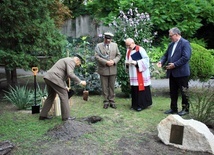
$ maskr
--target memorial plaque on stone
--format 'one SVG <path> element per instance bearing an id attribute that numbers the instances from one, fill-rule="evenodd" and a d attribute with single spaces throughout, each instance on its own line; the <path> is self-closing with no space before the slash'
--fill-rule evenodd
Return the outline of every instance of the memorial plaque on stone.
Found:
<path id="1" fill-rule="evenodd" d="M 173 125 L 172 123 L 171 128 L 170 137 L 170 141 L 169 142 L 171 143 L 178 144 L 182 145 L 183 141 L 183 136 L 184 126 L 177 125 Z"/>

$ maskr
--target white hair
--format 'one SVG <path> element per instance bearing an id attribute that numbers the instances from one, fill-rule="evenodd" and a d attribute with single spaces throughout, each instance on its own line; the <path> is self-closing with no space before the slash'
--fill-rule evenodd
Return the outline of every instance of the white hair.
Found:
<path id="1" fill-rule="evenodd" d="M 127 42 L 134 43 L 134 40 L 132 38 L 128 38 L 124 41 Z"/>

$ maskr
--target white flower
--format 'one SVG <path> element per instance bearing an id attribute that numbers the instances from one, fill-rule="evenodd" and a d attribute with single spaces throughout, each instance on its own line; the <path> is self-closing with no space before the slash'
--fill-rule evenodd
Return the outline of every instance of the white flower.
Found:
<path id="1" fill-rule="evenodd" d="M 103 35 L 101 34 L 99 34 L 98 37 L 103 37 Z"/>

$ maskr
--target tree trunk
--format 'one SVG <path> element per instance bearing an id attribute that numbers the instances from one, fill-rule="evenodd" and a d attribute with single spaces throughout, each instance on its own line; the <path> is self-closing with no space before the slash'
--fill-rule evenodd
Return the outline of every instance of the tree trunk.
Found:
<path id="1" fill-rule="evenodd" d="M 6 78 L 7 82 L 7 86 L 8 88 L 10 84 L 11 86 L 11 77 L 10 79 L 11 75 L 10 70 L 9 70 L 5 67 Z"/>
<path id="2" fill-rule="evenodd" d="M 5 69 L 6 76 L 7 82 L 7 87 L 11 86 L 10 85 L 14 87 L 14 86 L 18 84 L 17 75 L 16 68 L 12 69 L 14 70 L 10 70 L 6 68 Z"/>
<path id="3" fill-rule="evenodd" d="M 17 76 L 17 72 L 15 67 L 11 72 L 11 77 L 12 85 L 14 86 L 18 84 Z"/>

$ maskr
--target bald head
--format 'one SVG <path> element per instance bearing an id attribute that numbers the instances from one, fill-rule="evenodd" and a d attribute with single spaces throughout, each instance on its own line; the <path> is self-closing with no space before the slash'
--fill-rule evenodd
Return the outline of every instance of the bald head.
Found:
<path id="1" fill-rule="evenodd" d="M 126 45 L 127 43 L 130 44 L 134 43 L 134 40 L 131 38 L 127 38 L 125 41 Z"/>
<path id="2" fill-rule="evenodd" d="M 126 47 L 129 49 L 133 49 L 135 47 L 135 43 L 133 39 L 131 38 L 127 38 L 125 41 Z"/>

